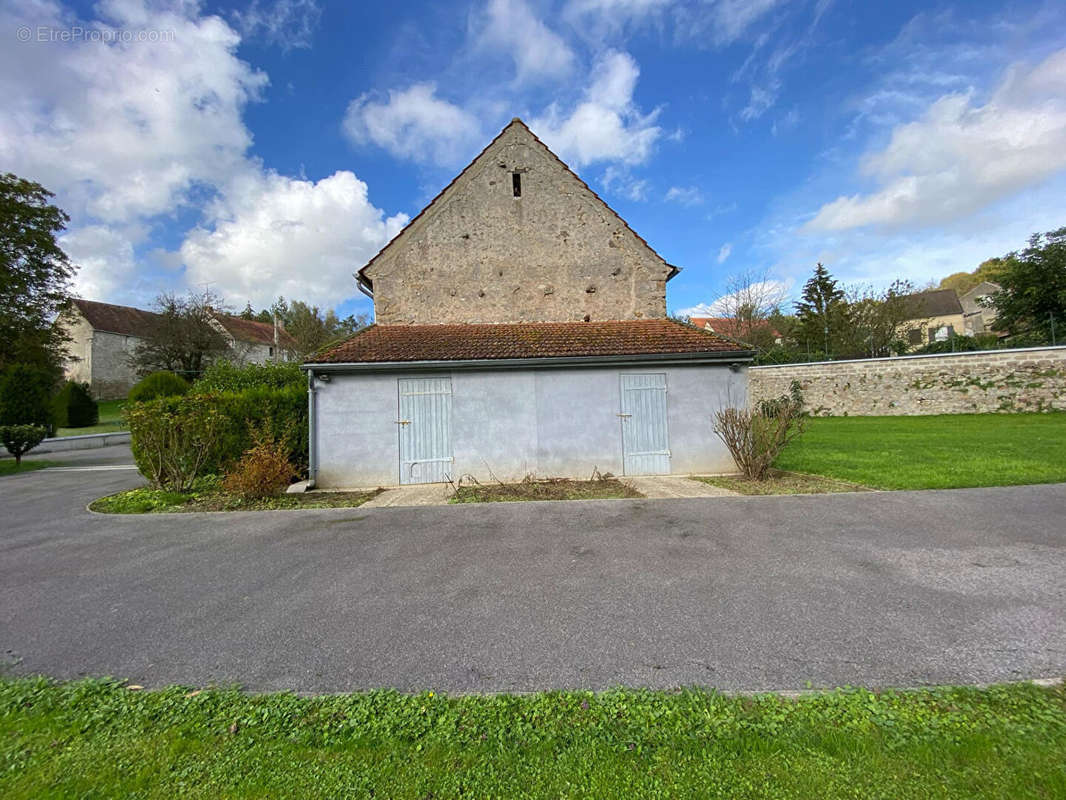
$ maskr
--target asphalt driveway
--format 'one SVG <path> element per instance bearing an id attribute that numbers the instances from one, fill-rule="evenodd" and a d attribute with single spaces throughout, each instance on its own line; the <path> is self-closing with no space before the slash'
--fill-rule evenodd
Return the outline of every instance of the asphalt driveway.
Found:
<path id="1" fill-rule="evenodd" d="M 405 690 L 512 691 L 573 687 L 712 685 L 725 690 L 994 681 L 1066 675 L 1066 485 L 968 490 L 799 497 L 493 504 L 460 506 L 121 517 L 89 514 L 83 506 L 95 497 L 139 483 L 135 473 L 37 471 L 0 479 L 0 652 L 9 669 L 57 676 L 110 675 L 145 684 L 237 684 L 256 690 L 336 691 L 388 686 Z"/>

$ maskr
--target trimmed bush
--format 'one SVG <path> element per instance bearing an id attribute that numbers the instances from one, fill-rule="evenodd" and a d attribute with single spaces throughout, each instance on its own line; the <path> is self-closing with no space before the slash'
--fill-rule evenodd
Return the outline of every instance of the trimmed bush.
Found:
<path id="1" fill-rule="evenodd" d="M 8 451 L 15 459 L 16 467 L 21 465 L 21 459 L 24 454 L 40 444 L 48 431 L 44 426 L 34 425 L 5 425 L 0 427 L 0 441 Z"/>
<path id="2" fill-rule="evenodd" d="M 231 422 L 222 415 L 210 396 L 191 396 L 179 398 L 163 398 L 128 405 L 123 411 L 131 433 L 133 455 L 140 471 L 154 487 L 176 492 L 190 492 L 197 478 L 210 471 L 212 466 L 216 464 L 220 435 Z"/>
<path id="3" fill-rule="evenodd" d="M 46 370 L 27 364 L 15 364 L 6 369 L 0 376 L 0 425 L 35 425 L 44 427 L 48 433 L 54 426 L 52 404 L 51 400 L 55 385 L 53 374 Z"/>
<path id="4" fill-rule="evenodd" d="M 60 428 L 77 428 L 91 426 L 97 424 L 99 420 L 99 412 L 97 403 L 91 396 L 88 384 L 71 381 L 67 381 L 63 386 L 53 402 L 53 409 L 55 425 Z"/>
<path id="5" fill-rule="evenodd" d="M 273 363 L 236 365 L 227 361 L 217 361 L 210 365 L 193 386 L 194 391 L 204 393 L 239 392 L 255 388 L 279 389 L 293 386 L 306 387 L 306 377 L 296 363 Z"/>
<path id="6" fill-rule="evenodd" d="M 222 421 L 213 432 L 213 446 L 199 465 L 199 475 L 226 473 L 254 445 L 257 433 L 283 446 L 288 461 L 299 474 L 306 470 L 308 458 L 307 397 L 304 387 L 291 386 L 283 389 L 252 389 L 247 391 L 165 397 L 137 405 L 137 410 L 147 415 L 184 419 L 195 410 L 212 410 Z M 131 423 L 133 455 L 139 468 L 148 477 L 153 465 L 150 461 L 152 448 L 141 445 L 141 436 Z M 131 403 L 124 410 L 128 422 L 131 416 Z"/>
<path id="7" fill-rule="evenodd" d="M 247 450 L 227 475 L 223 483 L 223 489 L 247 499 L 260 499 L 280 494 L 291 482 L 297 474 L 289 460 L 286 446 L 257 431 L 254 435 L 255 444 Z"/>
<path id="8" fill-rule="evenodd" d="M 173 372 L 167 371 L 159 371 L 147 375 L 131 388 L 128 397 L 129 403 L 137 403 L 150 401 L 165 397 L 181 396 L 187 393 L 190 388 L 189 383 Z"/>

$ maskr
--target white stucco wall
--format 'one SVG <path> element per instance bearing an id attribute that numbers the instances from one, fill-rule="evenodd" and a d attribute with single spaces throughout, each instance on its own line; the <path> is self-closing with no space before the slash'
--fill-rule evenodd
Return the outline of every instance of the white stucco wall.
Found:
<path id="1" fill-rule="evenodd" d="M 673 474 L 732 472 L 736 467 L 712 428 L 713 411 L 725 405 L 744 406 L 747 401 L 747 370 L 732 372 L 726 365 L 648 366 L 637 368 L 613 367 L 439 372 L 432 375 L 452 377 L 452 435 L 455 476 L 471 474 L 479 480 L 519 480 L 531 472 L 539 477 L 589 477 L 594 469 L 622 475 L 622 441 L 620 411 L 620 373 L 665 373 L 667 382 L 667 417 Z M 317 383 L 316 442 L 319 486 L 324 488 L 393 485 L 399 481 L 399 436 L 397 428 L 397 380 L 403 373 L 333 375 L 329 384 Z"/>

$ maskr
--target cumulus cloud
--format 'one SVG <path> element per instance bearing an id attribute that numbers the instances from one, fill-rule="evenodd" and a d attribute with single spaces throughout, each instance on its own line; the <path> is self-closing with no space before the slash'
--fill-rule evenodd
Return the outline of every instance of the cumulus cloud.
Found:
<path id="1" fill-rule="evenodd" d="M 408 222 L 405 214 L 388 217 L 369 202 L 367 185 L 349 171 L 339 171 L 317 182 L 289 178 L 275 173 L 251 174 L 240 179 L 214 207 L 212 225 L 192 230 L 179 250 L 191 284 L 210 282 L 227 297 L 237 302 L 265 306 L 280 294 L 330 306 L 354 294 L 353 274 Z"/>
<path id="2" fill-rule="evenodd" d="M 806 226 L 807 231 L 835 231 L 871 225 L 890 227 L 932 225 L 956 220 L 1046 179 L 1066 167 L 1066 49 L 1062 49 L 1034 67 L 1013 66 L 985 104 L 976 103 L 974 91 L 946 94 L 932 104 L 918 120 L 896 126 L 886 147 L 863 158 L 861 172 L 882 185 L 873 193 L 842 196 L 823 206 Z"/>
<path id="3" fill-rule="evenodd" d="M 572 70 L 575 59 L 574 53 L 563 39 L 535 16 L 524 0 L 489 0 L 475 43 L 476 48 L 505 53 L 513 59 L 517 82 L 522 83 L 544 78 L 555 79 L 566 76 Z"/>
<path id="4" fill-rule="evenodd" d="M 272 3 L 262 3 L 258 0 L 254 0 L 246 9 L 234 11 L 233 17 L 244 36 L 253 37 L 258 36 L 270 43 L 279 46 L 284 50 L 310 47 L 314 32 L 321 17 L 321 9 L 316 0 L 276 0 Z"/>
<path id="5" fill-rule="evenodd" d="M 531 126 L 548 145 L 565 160 L 579 167 L 597 162 L 614 161 L 632 165 L 646 162 L 663 130 L 655 124 L 658 112 L 643 114 L 632 100 L 640 68 L 628 53 L 608 50 L 592 68 L 591 81 L 580 102 L 567 114 L 558 103 L 553 103 L 544 114 L 534 119 Z"/>
<path id="6" fill-rule="evenodd" d="M 732 247 L 731 243 L 724 243 L 721 247 L 717 256 L 717 263 L 720 264 L 724 263 L 729 257 L 732 251 Z"/>
<path id="7" fill-rule="evenodd" d="M 702 204 L 704 200 L 702 193 L 697 187 L 687 187 L 673 186 L 669 188 L 664 197 L 665 202 L 673 202 L 685 206 L 693 206 Z"/>
<path id="8" fill-rule="evenodd" d="M 49 4 L 10 4 L 0 11 L 0 29 L 13 31 L 18 25 L 68 27 L 72 25 L 172 32 L 166 41 L 127 42 L 79 41 L 65 43 L 31 42 L 0 48 L 0 159 L 10 169 L 37 180 L 62 196 L 66 208 L 76 215 L 86 214 L 109 224 L 129 224 L 146 217 L 172 211 L 186 203 L 197 184 L 216 184 L 244 167 L 244 154 L 252 140 L 241 119 L 243 107 L 267 84 L 267 77 L 235 57 L 239 36 L 217 17 L 186 17 L 178 10 L 154 10 L 132 2 L 101 5 L 104 19 L 85 23 Z"/>
<path id="9" fill-rule="evenodd" d="M 422 163 L 452 166 L 470 156 L 482 137 L 479 124 L 473 114 L 456 105 L 436 96 L 436 86 L 432 83 L 417 83 L 404 90 L 390 90 L 386 100 L 366 93 L 350 103 L 343 124 L 344 133 L 356 144 L 373 144 L 398 157 Z"/>
<path id="10" fill-rule="evenodd" d="M 89 225 L 70 230 L 60 238 L 59 243 L 73 263 L 78 265 L 79 269 L 75 276 L 74 291 L 78 296 L 91 299 L 122 297 L 128 299 L 133 293 L 135 279 L 135 263 L 133 246 L 129 239 L 118 232 L 104 225 Z"/>

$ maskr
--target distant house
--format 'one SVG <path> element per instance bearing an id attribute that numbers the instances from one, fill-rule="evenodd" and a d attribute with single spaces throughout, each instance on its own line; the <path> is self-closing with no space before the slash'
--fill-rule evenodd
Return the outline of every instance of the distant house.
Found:
<path id="1" fill-rule="evenodd" d="M 989 281 L 983 281 L 959 297 L 963 309 L 965 333 L 969 335 L 992 332 L 996 317 L 995 309 L 985 305 L 987 298 L 1001 290 L 1000 285 Z"/>
<path id="2" fill-rule="evenodd" d="M 699 328 L 710 331 L 737 341 L 744 341 L 748 334 L 744 324 L 735 319 L 722 317 L 713 318 L 691 317 L 689 323 Z M 782 335 L 767 322 L 763 321 L 754 323 L 752 327 L 761 334 L 764 330 L 772 337 L 775 344 L 782 344 Z"/>
<path id="3" fill-rule="evenodd" d="M 68 379 L 88 383 L 93 396 L 100 400 L 124 398 L 138 378 L 131 361 L 138 344 L 146 338 L 160 319 L 160 315 L 141 309 L 80 299 L 76 299 L 61 321 L 71 339 L 65 372 Z M 282 327 L 218 313 L 214 315 L 212 322 L 229 342 L 233 360 L 246 363 L 289 360 L 295 352 L 295 341 Z"/>
<path id="4" fill-rule="evenodd" d="M 954 289 L 936 289 L 913 294 L 906 298 L 906 307 L 907 319 L 900 327 L 900 333 L 912 347 L 949 339 L 953 335 L 963 334 L 965 330 L 965 317 L 963 307 Z"/>

